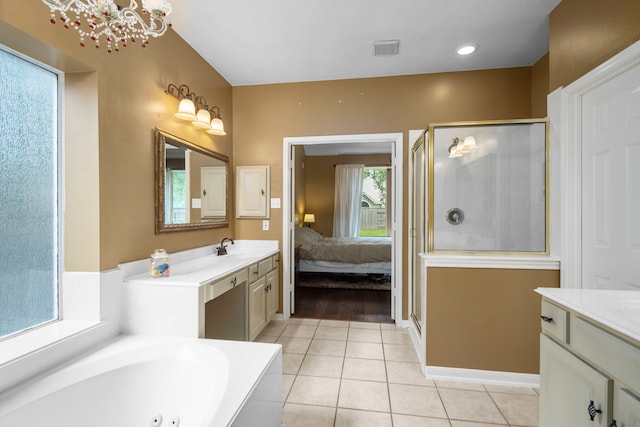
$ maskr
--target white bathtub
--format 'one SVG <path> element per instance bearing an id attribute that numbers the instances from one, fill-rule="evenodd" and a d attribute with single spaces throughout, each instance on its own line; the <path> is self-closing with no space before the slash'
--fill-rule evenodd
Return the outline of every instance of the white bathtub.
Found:
<path id="1" fill-rule="evenodd" d="M 228 341 L 136 336 L 120 336 L 101 349 L 19 386 L 0 394 L 0 426 L 95 427 L 162 426 L 179 427 L 230 426 L 239 427 L 250 426 L 281 427 L 282 358 L 280 345 Z"/>

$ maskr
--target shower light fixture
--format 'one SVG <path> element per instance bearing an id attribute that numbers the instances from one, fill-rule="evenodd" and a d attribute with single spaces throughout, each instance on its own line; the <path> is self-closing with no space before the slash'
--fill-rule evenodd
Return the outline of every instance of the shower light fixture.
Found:
<path id="1" fill-rule="evenodd" d="M 181 120 L 191 121 L 193 125 L 199 128 L 204 129 L 209 133 L 215 135 L 222 136 L 226 135 L 220 113 L 220 108 L 217 106 L 209 107 L 205 98 L 197 95 L 191 91 L 187 85 L 183 85 L 177 86 L 170 83 L 164 92 L 180 100 L 178 110 L 174 115 Z"/>
<path id="2" fill-rule="evenodd" d="M 463 155 L 471 152 L 477 145 L 474 136 L 466 136 L 463 141 L 459 137 L 454 137 L 451 144 L 448 149 L 449 154 L 449 158 L 454 158 L 463 156 Z"/>

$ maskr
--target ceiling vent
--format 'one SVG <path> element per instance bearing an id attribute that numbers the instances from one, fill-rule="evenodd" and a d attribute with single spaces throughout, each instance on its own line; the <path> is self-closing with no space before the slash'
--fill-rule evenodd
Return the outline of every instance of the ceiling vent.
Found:
<path id="1" fill-rule="evenodd" d="M 398 54 L 399 40 L 386 40 L 384 41 L 374 41 L 373 46 L 374 44 L 374 56 L 379 56 L 396 55 Z"/>

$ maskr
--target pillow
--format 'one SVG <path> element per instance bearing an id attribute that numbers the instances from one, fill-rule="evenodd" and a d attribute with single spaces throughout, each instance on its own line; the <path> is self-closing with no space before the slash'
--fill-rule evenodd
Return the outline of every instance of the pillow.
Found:
<path id="1" fill-rule="evenodd" d="M 322 239 L 322 235 L 312 229 L 308 227 L 302 227 L 295 230 L 295 246 L 302 246 L 307 248 L 318 242 Z"/>

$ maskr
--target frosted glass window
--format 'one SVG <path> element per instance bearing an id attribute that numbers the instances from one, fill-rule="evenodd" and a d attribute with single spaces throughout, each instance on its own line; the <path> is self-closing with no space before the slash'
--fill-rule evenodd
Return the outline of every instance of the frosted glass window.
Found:
<path id="1" fill-rule="evenodd" d="M 546 142 L 547 122 L 518 122 L 469 126 L 433 126 L 430 130 L 433 158 L 431 176 L 430 231 L 432 235 L 429 251 L 539 253 L 547 253 L 546 191 L 547 187 Z"/>
<path id="2" fill-rule="evenodd" d="M 58 318 L 58 179 L 57 162 L 58 78 L 57 74 L 0 49 L 0 154 L 0 338 Z"/>

